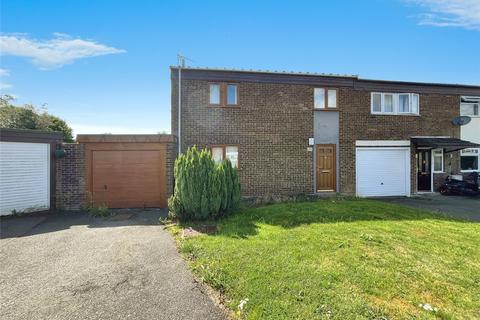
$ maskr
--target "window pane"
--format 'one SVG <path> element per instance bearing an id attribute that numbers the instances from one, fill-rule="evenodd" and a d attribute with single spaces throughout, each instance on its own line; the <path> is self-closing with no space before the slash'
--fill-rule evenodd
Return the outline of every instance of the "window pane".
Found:
<path id="1" fill-rule="evenodd" d="M 218 84 L 211 84 L 210 87 L 210 104 L 220 104 L 220 85 Z"/>
<path id="2" fill-rule="evenodd" d="M 328 90 L 328 107 L 331 108 L 335 108 L 337 107 L 337 103 L 336 90 Z"/>
<path id="3" fill-rule="evenodd" d="M 407 94 L 402 94 L 400 95 L 399 96 L 399 112 L 410 112 L 409 101 L 409 95 Z"/>
<path id="4" fill-rule="evenodd" d="M 237 85 L 235 85 L 229 84 L 227 87 L 227 104 L 232 105 L 236 105 L 237 103 Z"/>
<path id="5" fill-rule="evenodd" d="M 212 150 L 212 157 L 215 162 L 219 162 L 223 160 L 223 148 L 221 147 L 213 147 Z"/>
<path id="6" fill-rule="evenodd" d="M 442 172 L 443 170 L 443 150 L 441 149 L 435 149 L 437 150 L 432 150 L 433 160 L 433 171 L 438 172 Z"/>
<path id="7" fill-rule="evenodd" d="M 227 146 L 226 149 L 226 158 L 229 159 L 234 167 L 238 167 L 238 147 L 234 146 Z"/>
<path id="8" fill-rule="evenodd" d="M 412 94 L 412 108 L 411 112 L 415 114 L 418 114 L 419 110 L 419 95 L 417 94 Z"/>
<path id="9" fill-rule="evenodd" d="M 372 108 L 373 112 L 381 112 L 381 94 L 377 94 L 377 93 L 372 95 Z"/>
<path id="10" fill-rule="evenodd" d="M 461 156 L 461 169 L 464 170 L 478 170 L 478 156 Z"/>
<path id="11" fill-rule="evenodd" d="M 384 112 L 393 113 L 393 95 L 391 94 L 385 94 L 384 97 Z"/>
<path id="12" fill-rule="evenodd" d="M 460 113 L 462 116 L 466 116 L 475 115 L 475 106 L 474 104 L 470 104 L 462 103 L 460 106 Z M 478 114 L 478 109 L 477 112 Z"/>
<path id="13" fill-rule="evenodd" d="M 314 91 L 314 107 L 317 108 L 325 108 L 325 89 L 321 88 L 315 88 Z"/>

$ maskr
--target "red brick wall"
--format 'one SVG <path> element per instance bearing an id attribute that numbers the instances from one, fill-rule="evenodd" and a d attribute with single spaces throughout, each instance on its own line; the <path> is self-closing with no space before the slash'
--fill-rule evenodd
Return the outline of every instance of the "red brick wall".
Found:
<path id="1" fill-rule="evenodd" d="M 370 110 L 370 91 L 346 89 L 339 89 L 340 124 L 340 191 L 344 193 L 355 194 L 355 140 L 408 140 L 413 136 L 443 136 L 460 137 L 459 127 L 452 125 L 451 120 L 459 114 L 459 95 L 420 94 L 420 116 L 404 115 L 371 115 Z M 416 192 L 416 161 L 414 148 L 412 148 L 411 155 L 411 187 L 412 193 Z M 454 160 L 454 170 L 458 170 L 458 160 Z M 454 152 L 454 158 L 458 158 L 458 152 Z M 441 178 L 435 179 L 437 186 Z M 445 160 L 445 169 L 448 164 Z"/>
<path id="2" fill-rule="evenodd" d="M 239 83 L 239 107 L 228 109 L 208 106 L 209 92 L 209 81 L 183 80 L 182 87 L 182 149 L 195 145 L 203 147 L 216 144 L 239 145 L 239 174 L 244 196 L 250 196 L 312 193 L 313 187 L 313 153 L 307 150 L 309 138 L 313 137 L 313 87 L 302 85 L 268 84 L 262 83 Z M 172 80 L 172 134 L 177 134 L 177 81 Z"/>
<path id="3" fill-rule="evenodd" d="M 79 210 L 87 206 L 87 198 L 85 182 L 85 156 L 84 145 L 73 143 L 71 144 L 65 143 L 61 145 L 65 150 L 67 156 L 56 160 L 56 210 Z"/>
<path id="4" fill-rule="evenodd" d="M 313 153 L 307 151 L 309 137 L 313 137 L 313 85 L 243 82 L 239 84 L 239 108 L 232 109 L 208 107 L 208 80 L 183 80 L 182 89 L 182 149 L 194 145 L 203 146 L 215 144 L 230 144 L 239 146 L 239 173 L 245 196 L 256 195 L 311 193 L 313 189 Z M 420 116 L 404 115 L 370 115 L 370 101 L 371 91 L 342 87 L 337 92 L 340 122 L 339 153 L 340 193 L 355 194 L 355 140 L 408 140 L 413 136 L 446 136 L 459 137 L 460 129 L 451 124 L 451 120 L 459 114 L 459 95 L 420 94 Z M 177 135 L 177 79 L 172 79 L 172 134 Z M 416 163 L 415 152 L 412 147 L 411 158 L 411 187 L 412 193 L 416 191 Z M 435 174 L 436 189 L 444 177 L 437 174 Z M 454 164 L 458 167 L 458 153 L 454 153 Z"/>
<path id="5" fill-rule="evenodd" d="M 62 145 L 66 152 L 66 157 L 56 160 L 56 210 L 80 210 L 89 206 L 89 196 L 86 190 L 85 163 L 85 148 L 84 144 L 65 144 Z M 173 191 L 174 181 L 173 173 L 175 160 L 177 155 L 177 146 L 175 142 L 166 144 L 166 175 L 167 179 L 166 183 L 167 197 L 170 197 Z"/>

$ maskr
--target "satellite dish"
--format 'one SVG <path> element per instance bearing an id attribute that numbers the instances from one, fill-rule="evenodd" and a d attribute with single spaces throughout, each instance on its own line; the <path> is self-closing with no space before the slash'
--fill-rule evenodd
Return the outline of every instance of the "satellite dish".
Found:
<path id="1" fill-rule="evenodd" d="M 456 125 L 460 126 L 468 124 L 471 120 L 471 117 L 467 116 L 457 116 L 459 117 L 455 117 L 452 121 L 453 124 Z"/>

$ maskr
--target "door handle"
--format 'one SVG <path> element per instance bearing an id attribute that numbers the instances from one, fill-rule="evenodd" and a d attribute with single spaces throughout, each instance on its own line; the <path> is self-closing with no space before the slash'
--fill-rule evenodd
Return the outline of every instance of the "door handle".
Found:
<path id="1" fill-rule="evenodd" d="M 322 170 L 322 173 L 328 173 L 331 171 L 329 170 Z"/>

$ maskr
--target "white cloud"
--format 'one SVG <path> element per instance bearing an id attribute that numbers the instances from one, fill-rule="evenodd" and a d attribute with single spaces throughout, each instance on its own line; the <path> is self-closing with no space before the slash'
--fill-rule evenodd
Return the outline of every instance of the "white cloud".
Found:
<path id="1" fill-rule="evenodd" d="M 10 75 L 9 71 L 5 69 L 0 68 L 0 77 L 5 77 Z"/>
<path id="2" fill-rule="evenodd" d="M 12 85 L 8 83 L 4 82 L 0 82 L 0 90 L 7 90 L 12 88 Z"/>
<path id="3" fill-rule="evenodd" d="M 59 33 L 54 33 L 54 38 L 47 40 L 39 40 L 31 38 L 24 34 L 6 34 L 0 36 L 0 53 L 3 55 L 10 55 L 28 58 L 34 64 L 43 69 L 51 69 L 60 67 L 66 64 L 70 64 L 79 59 L 104 55 L 122 53 L 126 50 L 119 49 L 101 44 L 91 40 L 85 40 L 77 38 L 73 38 L 68 35 Z"/>
<path id="4" fill-rule="evenodd" d="M 0 81 L 0 90 L 4 91 L 12 88 L 13 86 L 9 83 L 2 81 Z M 10 75 L 9 71 L 5 69 L 1 68 L 0 69 L 0 78 L 6 77 Z"/>
<path id="5" fill-rule="evenodd" d="M 427 25 L 441 27 L 459 27 L 472 30 L 480 30 L 480 0 L 406 0 L 406 2 L 418 4 L 428 10 L 419 16 L 419 25 Z"/>

